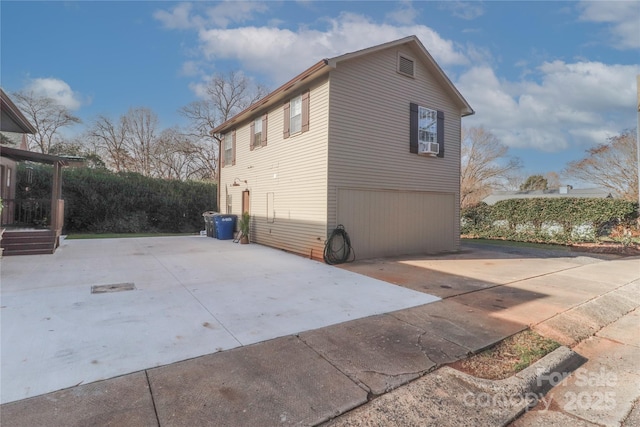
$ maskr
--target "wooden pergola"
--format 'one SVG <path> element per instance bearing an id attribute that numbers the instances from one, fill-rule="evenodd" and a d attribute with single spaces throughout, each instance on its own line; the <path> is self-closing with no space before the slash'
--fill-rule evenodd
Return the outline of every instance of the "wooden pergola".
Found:
<path id="1" fill-rule="evenodd" d="M 64 223 L 64 201 L 62 198 L 62 167 L 68 166 L 68 160 L 62 157 L 23 150 L 5 146 L 0 147 L 0 156 L 16 161 L 28 161 L 45 164 L 49 164 L 53 166 L 53 180 L 51 202 L 51 219 L 50 230 L 55 231 L 56 237 L 60 237 Z"/>
<path id="2" fill-rule="evenodd" d="M 29 121 L 6 93 L 0 87 L 0 131 L 14 133 L 23 135 L 23 145 L 20 149 L 9 146 L 0 145 L 0 157 L 15 162 L 26 161 L 53 165 L 53 180 L 51 200 L 51 211 L 49 229 L 55 233 L 54 249 L 57 247 L 64 223 L 64 202 L 62 198 L 62 167 L 67 166 L 69 160 L 62 157 L 25 150 L 26 146 L 24 135 L 34 134 L 38 131 Z M 16 179 L 16 171 L 11 168 L 12 164 L 0 161 L 3 171 L 10 177 L 2 177 L 1 181 L 7 186 L 1 195 L 9 194 L 8 198 L 12 198 L 15 193 Z M 13 222 L 13 214 L 9 212 L 10 217 Z"/>

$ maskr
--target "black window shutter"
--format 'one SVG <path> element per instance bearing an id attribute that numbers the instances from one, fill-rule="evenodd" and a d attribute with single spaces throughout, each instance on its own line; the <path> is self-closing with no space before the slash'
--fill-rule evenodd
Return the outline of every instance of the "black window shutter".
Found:
<path id="1" fill-rule="evenodd" d="M 226 134 L 221 136 L 223 137 L 220 139 L 219 143 L 219 152 L 220 168 L 223 168 L 225 165 L 225 158 L 224 160 L 225 152 L 225 144 Z"/>
<path id="2" fill-rule="evenodd" d="M 290 134 L 290 103 L 289 101 L 284 104 L 283 113 L 284 118 L 283 122 L 284 126 L 283 131 L 283 137 L 284 139 L 289 138 Z"/>
<path id="3" fill-rule="evenodd" d="M 302 106 L 301 111 L 302 109 L 301 126 L 301 132 L 307 132 L 309 129 L 309 123 L 310 119 L 309 114 L 309 97 L 310 91 L 307 91 L 302 94 Z"/>
<path id="4" fill-rule="evenodd" d="M 236 130 L 233 130 L 232 137 L 232 165 L 235 165 L 236 163 Z"/>
<path id="5" fill-rule="evenodd" d="M 254 150 L 255 132 L 255 120 L 251 122 L 250 127 L 250 151 L 252 151 Z"/>
<path id="6" fill-rule="evenodd" d="M 418 105 L 414 103 L 410 103 L 410 153 L 418 154 Z"/>
<path id="7" fill-rule="evenodd" d="M 439 152 L 437 156 L 443 158 L 445 154 L 444 133 L 444 111 L 437 111 L 437 142 L 439 146 Z"/>
<path id="8" fill-rule="evenodd" d="M 262 121 L 262 131 L 261 146 L 266 146 L 267 144 L 267 127 L 268 121 L 267 123 L 268 118 L 268 114 L 266 112 L 263 116 Z"/>

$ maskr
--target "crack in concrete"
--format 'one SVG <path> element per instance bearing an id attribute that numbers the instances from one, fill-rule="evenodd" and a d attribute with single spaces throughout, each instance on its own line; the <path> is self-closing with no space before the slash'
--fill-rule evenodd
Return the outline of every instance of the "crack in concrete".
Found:
<path id="1" fill-rule="evenodd" d="M 155 400 L 152 387 L 151 386 L 149 377 L 148 372 L 148 370 L 144 370 L 145 376 L 151 399 L 155 416 L 156 417 L 157 425 L 160 427 L 161 425 L 159 417 Z"/>
<path id="2" fill-rule="evenodd" d="M 343 375 L 347 377 L 351 381 L 366 392 L 367 392 L 367 401 L 369 401 L 372 393 L 371 389 L 363 383 L 356 378 L 353 378 L 351 374 L 343 370 L 337 365 L 330 360 L 317 350 L 310 344 L 303 339 L 298 333 L 295 337 L 298 339 L 307 347 L 328 363 Z"/>

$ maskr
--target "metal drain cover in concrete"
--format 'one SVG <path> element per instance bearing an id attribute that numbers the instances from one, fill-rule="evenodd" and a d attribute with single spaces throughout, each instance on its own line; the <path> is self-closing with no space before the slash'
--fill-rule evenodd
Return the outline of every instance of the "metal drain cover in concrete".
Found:
<path id="1" fill-rule="evenodd" d="M 91 293 L 94 294 L 104 293 L 117 292 L 134 290 L 135 288 L 134 283 L 121 283 L 117 284 L 95 285 L 91 287 Z"/>

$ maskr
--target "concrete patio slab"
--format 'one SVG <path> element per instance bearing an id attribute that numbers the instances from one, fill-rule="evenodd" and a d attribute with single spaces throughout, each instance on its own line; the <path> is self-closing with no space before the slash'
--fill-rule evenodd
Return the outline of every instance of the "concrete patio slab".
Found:
<path id="1" fill-rule="evenodd" d="M 498 396 L 499 405 L 485 405 L 487 400 L 491 403 L 497 393 L 490 393 L 470 382 L 464 380 L 461 376 L 452 374 L 452 370 L 443 368 L 382 396 L 346 415 L 328 423 L 325 427 L 349 427 L 372 426 L 398 427 L 435 425 L 445 427 L 467 427 L 504 425 L 505 421 L 513 419 L 527 403 L 523 398 L 510 399 L 510 395 Z"/>
<path id="2" fill-rule="evenodd" d="M 2 425 L 48 425 L 46 419 L 53 418 L 55 425 L 110 425 L 220 425 L 305 425 L 328 422 L 333 425 L 443 425 L 504 425 L 525 409 L 528 388 L 538 384 L 538 362 L 506 381 L 478 380 L 444 366 L 382 396 L 367 395 L 364 382 L 345 370 L 352 369 L 369 383 L 406 380 L 407 369 L 443 363 L 503 339 L 526 326 L 500 317 L 520 308 L 526 317 L 534 304 L 547 300 L 557 305 L 569 293 L 563 284 L 582 282 L 565 273 L 593 265 L 613 276 L 622 270 L 637 271 L 638 259 L 624 259 L 611 269 L 608 262 L 576 256 L 546 256 L 544 251 L 493 251 L 496 262 L 534 260 L 544 266 L 547 259 L 563 260 L 578 266 L 570 271 L 558 262 L 564 276 L 556 281 L 554 273 L 530 271 L 531 278 L 507 283 L 503 287 L 516 289 L 499 294 L 489 281 L 484 289 L 474 289 L 471 295 L 489 292 L 508 297 L 495 302 L 502 306 L 487 310 L 456 302 L 458 297 L 383 314 L 370 315 L 345 323 L 359 326 L 352 328 L 335 325 L 300 333 L 319 336 L 317 348 L 291 335 L 158 367 L 145 367 L 144 371 L 1 405 Z M 94 329 L 110 339 L 108 324 L 117 339 L 125 339 L 127 327 L 141 334 L 143 321 L 130 313 L 130 296 L 151 296 L 145 305 L 170 304 L 169 298 L 185 304 L 195 301 L 208 316 L 206 321 L 171 309 L 162 313 L 176 317 L 181 329 L 171 331 L 177 348 L 190 347 L 190 342 L 220 328 L 239 343 L 252 337 L 233 325 L 243 321 L 223 299 L 232 298 L 236 307 L 251 306 L 254 314 L 259 313 L 270 329 L 281 327 L 272 317 L 285 317 L 287 322 L 305 322 L 294 309 L 301 304 L 315 321 L 322 321 L 323 309 L 315 310 L 314 303 L 332 305 L 326 311 L 331 317 L 366 312 L 358 303 L 371 304 L 364 287 L 332 297 L 342 291 L 330 284 L 351 284 L 362 276 L 334 276 L 339 269 L 309 271 L 328 292 L 316 294 L 309 300 L 300 297 L 291 282 L 305 282 L 305 264 L 263 254 L 255 244 L 248 247 L 193 237 L 198 243 L 168 245 L 160 239 L 113 247 L 102 256 L 120 258 L 116 264 L 95 258 L 76 246 L 71 247 L 82 260 L 68 277 L 52 277 L 58 299 L 35 298 L 41 284 L 13 281 L 8 291 L 3 285 L 1 309 L 3 339 L 7 312 L 39 332 L 56 319 L 51 334 L 63 331 L 69 335 L 63 344 L 81 347 Z M 638 375 L 635 362 L 638 347 L 627 342 L 637 330 L 630 314 L 598 331 L 596 337 L 581 343 L 580 352 L 588 356 L 596 372 L 601 367 L 618 375 L 620 387 L 616 389 L 616 400 L 631 412 L 616 409 L 615 417 L 600 420 L 612 425 L 634 425 L 638 417 Z M 39 312 L 27 310 L 19 299 L 21 293 L 46 309 L 66 304 L 67 310 L 106 310 L 91 327 L 85 326 L 75 312 L 70 322 L 63 318 L 32 318 Z M 104 278 L 118 277 L 118 283 L 131 283 L 126 273 L 110 277 L 107 270 L 129 265 L 133 276 L 137 266 L 149 273 L 136 276 L 135 290 L 92 295 L 84 301 L 91 285 L 107 285 L 114 282 L 91 283 Z M 639 303 L 640 273 L 633 283 L 619 285 L 609 303 Z M 131 404 L 126 392 L 109 392 L 110 397 L 120 396 L 127 400 L 107 399 L 102 391 L 117 381 L 131 381 L 142 403 Z M 149 322 L 149 335 L 123 346 L 142 354 L 155 352 L 158 347 L 144 345 L 162 336 Z M 442 259 L 473 259 L 491 263 L 490 251 L 442 255 Z M 63 269 L 58 255 L 32 259 L 25 264 L 39 268 L 40 260 L 55 272 Z M 553 372 L 570 372 L 577 368 L 561 363 L 543 367 L 540 373 L 548 377 Z M 76 363 L 83 358 L 63 350 L 50 365 L 60 367 L 65 359 Z M 455 287 L 442 289 L 448 293 L 477 279 L 456 280 L 455 274 L 441 273 Z M 277 295 L 270 295 L 278 282 L 296 305 L 287 307 Z M 349 347 L 354 354 L 334 353 L 334 360 L 317 350 Z M 602 320 L 612 319 L 598 309 L 581 313 Z M 598 395 L 582 387 L 579 392 L 597 404 Z M 590 290 L 574 292 L 586 302 L 592 299 Z M 70 412 L 69 419 L 51 417 L 51 411 Z M 3 260 L 2 280 L 14 273 Z M 227 267 L 242 265 L 236 272 L 215 268 L 217 262 Z M 156 412 L 146 411 L 146 395 L 152 399 Z M 274 302 L 284 311 L 272 310 L 271 296 L 281 301 Z M 9 344 L 32 337 L 14 335 Z M 94 305 L 98 298 L 119 304 Z M 406 290 L 411 301 L 423 294 Z M 2 365 L 3 392 L 8 370 Z M 576 422 L 582 413 L 565 414 Z M 11 307 L 4 305 L 5 297 L 14 298 Z M 139 418 L 123 419 L 126 414 L 140 414 Z M 385 291 L 371 299 L 387 297 Z M 104 399 L 110 407 L 99 407 Z M 146 375 L 146 387 L 139 375 Z M 69 397 L 83 396 L 80 402 Z M 114 305 L 124 310 L 111 311 Z M 462 267 L 457 275 L 466 275 Z M 82 390 L 96 390 L 89 395 Z M 88 320 L 93 312 L 85 311 Z M 229 281 L 237 286 L 225 287 Z"/>
<path id="3" fill-rule="evenodd" d="M 50 427 L 121 426 L 154 427 L 158 425 L 153 402 L 148 385 L 146 374 L 143 371 L 125 376 L 52 393 L 40 398 L 27 399 L 3 405 L 0 414 L 0 425 L 16 427 Z"/>
<path id="4" fill-rule="evenodd" d="M 640 304 L 640 280 L 636 280 L 632 282 L 619 288 L 618 291 L 619 295 L 623 296 L 636 304 Z"/>
<path id="5" fill-rule="evenodd" d="M 329 415 L 336 416 L 366 402 L 368 394 L 296 337 L 286 337 L 213 355 L 206 356 L 147 371 L 161 426 L 235 426 L 316 425 L 327 420 Z"/>
<path id="6" fill-rule="evenodd" d="M 427 357 L 422 348 L 420 340 L 425 331 L 400 321 L 388 315 L 382 315 L 344 323 L 300 334 L 300 339 L 352 379 L 375 395 L 384 393 L 420 376 L 434 367 L 435 363 Z"/>
<path id="7" fill-rule="evenodd" d="M 561 274 L 549 274 L 513 283 L 508 286 L 511 286 L 543 293 L 550 296 L 571 294 L 583 299 L 588 299 L 615 289 L 617 285 L 595 281 L 583 280 L 577 281 L 569 277 L 568 271 Z"/>
<path id="8" fill-rule="evenodd" d="M 584 301 L 583 297 L 573 294 L 562 293 L 561 295 L 553 295 L 522 287 L 518 283 L 495 288 L 476 294 L 467 294 L 455 298 L 456 301 L 465 305 L 491 312 L 491 316 L 506 321 L 527 325 L 534 324 L 553 316 L 565 309 Z"/>
<path id="9" fill-rule="evenodd" d="M 54 255 L 11 257 L 2 260 L 1 319 L 1 402 L 8 402 L 232 348 L 341 322 L 432 302 L 438 298 L 259 245 L 240 245 L 202 236 L 117 239 L 67 240 Z M 91 286 L 132 283 L 134 290 L 92 294 Z"/>
<path id="10" fill-rule="evenodd" d="M 420 266 L 406 264 L 403 259 L 386 258 L 380 259 L 357 261 L 351 264 L 343 264 L 339 266 L 344 269 L 396 284 L 411 289 L 444 298 L 495 286 L 496 284 L 457 274 L 452 274 Z"/>
<path id="11" fill-rule="evenodd" d="M 534 329 L 540 333 L 556 340 L 565 345 L 572 345 L 596 333 L 606 326 L 633 310 L 638 305 L 627 297 L 628 286 L 636 286 L 631 284 L 621 287 L 576 306 L 535 325 Z"/>
<path id="12" fill-rule="evenodd" d="M 566 275 L 573 279 L 595 281 L 617 285 L 623 285 L 637 279 L 640 269 L 640 257 L 630 257 L 617 260 L 612 260 L 607 262 L 608 269 L 601 268 L 597 264 L 591 265 L 586 265 L 578 270 L 564 273 L 560 272 L 559 275 Z"/>
<path id="13" fill-rule="evenodd" d="M 537 276 L 575 268 L 582 265 L 571 258 L 546 258 L 542 264 L 539 257 L 526 256 L 503 253 L 500 258 L 496 258 L 494 253 L 473 252 L 462 254 L 458 257 L 452 257 L 401 261 L 402 264 L 438 271 L 452 275 L 456 275 L 463 271 L 465 277 L 493 284 L 505 284 Z"/>
<path id="14" fill-rule="evenodd" d="M 596 336 L 613 341 L 622 342 L 626 344 L 640 348 L 640 310 L 636 309 L 620 319 L 596 333 Z"/>
<path id="15" fill-rule="evenodd" d="M 493 318 L 491 312 L 459 303 L 456 297 L 427 305 L 390 313 L 393 317 L 426 331 L 426 335 L 422 338 L 426 341 L 433 337 L 440 337 L 467 350 L 465 354 L 483 349 L 508 336 L 512 335 L 526 328 L 525 323 L 516 323 Z"/>
<path id="16" fill-rule="evenodd" d="M 409 288 L 444 298 L 465 293 L 516 282 L 538 276 L 542 276 L 591 264 L 601 263 L 603 260 L 590 256 L 584 256 L 567 251 L 553 251 L 516 247 L 497 247 L 493 245 L 477 244 L 467 241 L 459 253 L 424 256 L 410 256 L 364 260 L 339 266 L 345 269 L 374 277 Z"/>

